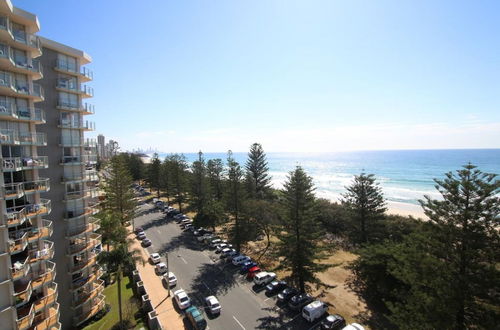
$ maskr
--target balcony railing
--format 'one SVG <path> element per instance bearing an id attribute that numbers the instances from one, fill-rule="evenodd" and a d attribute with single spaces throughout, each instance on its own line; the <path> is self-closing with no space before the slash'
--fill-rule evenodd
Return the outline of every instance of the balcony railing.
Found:
<path id="1" fill-rule="evenodd" d="M 61 161 L 61 165 L 78 165 L 87 164 L 91 165 L 97 161 L 97 156 L 95 155 L 78 155 L 74 156 L 63 156 Z"/>
<path id="2" fill-rule="evenodd" d="M 65 215 L 65 219 L 68 220 L 73 220 L 78 219 L 82 217 L 89 216 L 93 215 L 95 210 L 93 208 L 89 207 L 86 207 L 80 210 L 74 210 L 66 211 Z"/>
<path id="3" fill-rule="evenodd" d="M 18 171 L 22 169 L 22 162 L 20 157 L 6 157 L 1 159 L 2 166 L 2 170 L 5 172 L 14 171 Z"/>
<path id="4" fill-rule="evenodd" d="M 44 243 L 44 248 L 42 249 L 34 249 L 30 251 L 29 250 L 30 263 L 39 262 L 37 261 L 45 260 L 49 260 L 53 258 L 54 252 L 54 248 L 53 250 L 54 242 L 45 240 Z"/>
<path id="5" fill-rule="evenodd" d="M 32 324 L 34 319 L 35 313 L 34 309 L 34 304 L 30 304 L 29 306 L 24 306 L 21 308 L 17 310 L 17 315 L 18 319 L 16 320 L 17 326 L 19 330 L 24 330 L 29 328 Z"/>
<path id="6" fill-rule="evenodd" d="M 87 103 L 83 103 L 81 104 L 68 102 L 60 101 L 59 99 L 57 107 L 60 109 L 65 110 L 78 111 L 83 113 L 84 114 L 94 114 L 95 112 L 95 107 L 92 105 Z"/>
<path id="7" fill-rule="evenodd" d="M 104 287 L 104 281 L 100 280 L 98 280 L 98 281 L 90 283 L 88 288 L 86 288 L 79 294 L 73 297 L 73 307 L 74 309 L 79 307 L 86 303 L 92 302 L 92 299 L 96 297 L 98 294 L 102 293 L 102 291 Z"/>
<path id="8" fill-rule="evenodd" d="M 93 72 L 85 67 L 80 67 L 80 70 L 78 70 L 77 66 L 69 63 L 66 61 L 56 60 L 56 63 L 55 68 L 60 71 L 61 71 L 75 75 L 80 76 L 84 81 L 88 81 L 93 79 Z"/>
<path id="9" fill-rule="evenodd" d="M 33 242 L 37 240 L 44 239 L 48 238 L 48 237 L 52 236 L 53 232 L 53 225 L 52 221 L 44 219 L 42 221 L 42 227 L 34 227 L 29 231 L 28 232 L 28 242 Z"/>
<path id="10" fill-rule="evenodd" d="M 45 117 L 45 113 L 42 109 L 29 107 L 24 107 L 18 106 L 14 103 L 8 102 L 0 103 L 0 118 L 3 117 L 30 121 L 40 123 L 45 123 L 46 121 Z"/>
<path id="11" fill-rule="evenodd" d="M 86 130 L 88 131 L 95 130 L 95 123 L 90 121 L 70 122 L 72 121 L 60 121 L 59 127 L 61 128 L 76 129 Z"/>
<path id="12" fill-rule="evenodd" d="M 11 199 L 16 199 L 22 197 L 24 194 L 23 186 L 23 182 L 18 182 L 16 183 L 10 183 L 4 184 L 2 188 L 3 188 L 4 199 L 8 200 Z"/>
<path id="13" fill-rule="evenodd" d="M 14 76 L 10 73 L 2 73 L 0 76 L 0 87 L 4 88 L 5 92 L 12 96 L 18 96 L 20 95 L 32 97 L 36 101 L 44 101 L 44 90 L 39 84 L 35 83 L 27 83 L 24 81 L 20 81 L 16 80 Z"/>
<path id="14" fill-rule="evenodd" d="M 29 279 L 28 281 L 16 281 L 14 284 L 14 289 L 15 305 L 18 306 L 22 304 L 26 303 L 30 300 L 33 289 L 32 287 L 32 283 Z"/>
<path id="15" fill-rule="evenodd" d="M 86 268 L 91 267 L 95 265 L 97 261 L 96 254 L 92 252 L 87 252 L 81 255 L 81 260 L 78 262 L 69 267 L 70 271 L 70 273 L 73 273 L 81 271 Z"/>
<path id="16" fill-rule="evenodd" d="M 47 289 L 47 293 L 46 295 L 41 297 L 37 300 L 34 302 L 35 308 L 35 312 L 37 312 L 43 309 L 47 308 L 51 306 L 56 302 L 57 296 L 57 284 L 56 282 L 52 282 Z"/>
<path id="17" fill-rule="evenodd" d="M 68 248 L 68 255 L 71 255 L 83 252 L 90 249 L 94 249 L 97 245 L 101 244 L 101 235 L 100 235 L 96 233 L 92 233 L 89 237 L 76 239 L 74 244 L 71 244 Z"/>
<path id="18" fill-rule="evenodd" d="M 98 295 L 97 297 L 93 299 L 91 306 L 89 309 L 84 311 L 74 318 L 74 323 L 76 327 L 88 319 L 92 317 L 103 308 L 104 308 L 105 303 L 105 299 L 104 295 Z"/>
<path id="19" fill-rule="evenodd" d="M 53 306 L 49 307 L 48 314 L 47 318 L 44 314 L 40 314 L 36 316 L 33 322 L 34 326 L 33 330 L 60 330 L 60 324 L 58 323 L 59 317 L 59 303 L 55 303 Z"/>
<path id="20" fill-rule="evenodd" d="M 101 267 L 96 264 L 93 270 L 87 274 L 90 274 L 87 276 L 80 275 L 82 276 L 78 278 L 73 280 L 71 286 L 70 290 L 74 291 L 75 290 L 79 289 L 90 283 L 94 282 L 95 280 L 99 278 L 103 275 L 103 271 Z"/>
<path id="21" fill-rule="evenodd" d="M 48 178 L 43 178 L 35 181 L 25 182 L 23 183 L 24 187 L 24 190 L 25 194 L 35 193 L 36 192 L 48 192 L 50 189 L 50 179 Z"/>
<path id="22" fill-rule="evenodd" d="M 12 279 L 12 280 L 16 280 L 23 277 L 27 276 L 28 273 L 30 269 L 29 257 L 24 258 L 26 259 L 19 260 L 13 263 L 11 268 L 10 266 L 10 268 Z"/>
<path id="23" fill-rule="evenodd" d="M 34 145 L 41 146 L 46 146 L 47 144 L 46 134 L 44 133 L 36 132 L 38 133 L 28 132 L 29 133 L 23 132 L 19 132 L 19 138 L 20 144 Z"/>
<path id="24" fill-rule="evenodd" d="M 51 261 L 47 260 L 46 262 L 45 260 L 46 265 L 46 269 L 44 270 L 40 270 L 36 273 L 33 273 L 32 278 L 32 285 L 33 289 L 36 289 L 44 285 L 49 284 L 54 280 L 56 273 L 55 267 L 55 263 Z"/>
<path id="25" fill-rule="evenodd" d="M 7 208 L 6 211 L 5 217 L 7 226 L 11 227 L 23 224 L 27 219 L 26 209 L 23 205 L 19 207 L 15 207 Z"/>
<path id="26" fill-rule="evenodd" d="M 35 34 L 29 33 L 23 30 L 19 30 L 15 29 L 11 23 L 10 18 L 3 16 L 0 19 L 0 29 L 5 30 L 8 34 L 11 40 L 15 41 L 19 44 L 20 48 L 24 48 L 28 47 L 29 50 L 35 50 L 38 55 L 41 55 L 41 46 L 39 37 Z"/>
<path id="27" fill-rule="evenodd" d="M 40 199 L 40 203 L 36 204 L 29 204 L 25 206 L 26 208 L 26 214 L 27 218 L 31 219 L 32 218 L 39 215 L 43 216 L 48 215 L 51 211 L 51 201 L 46 199 Z"/>
<path id="28" fill-rule="evenodd" d="M 99 229 L 100 228 L 99 224 L 88 223 L 86 224 L 70 228 L 67 231 L 66 238 L 73 238 L 82 235 L 92 233 Z"/>
<path id="29" fill-rule="evenodd" d="M 0 144 L 13 145 L 18 144 L 20 143 L 18 133 L 17 131 L 10 129 L 0 129 Z"/>
<path id="30" fill-rule="evenodd" d="M 18 231 L 20 232 L 14 232 L 14 236 L 9 236 L 8 244 L 9 248 L 9 252 L 12 254 L 16 254 L 21 252 L 25 250 L 28 244 L 28 236 L 27 232 Z"/>

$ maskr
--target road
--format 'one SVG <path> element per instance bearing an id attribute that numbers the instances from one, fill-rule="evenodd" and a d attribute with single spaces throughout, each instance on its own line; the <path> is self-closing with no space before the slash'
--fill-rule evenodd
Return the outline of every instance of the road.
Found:
<path id="1" fill-rule="evenodd" d="M 319 323 L 311 324 L 304 320 L 298 312 L 293 313 L 276 305 L 276 297 L 269 297 L 261 290 L 254 291 L 253 283 L 246 280 L 231 263 L 223 263 L 216 254 L 197 241 L 191 232 L 183 232 L 175 221 L 166 218 L 165 214 L 155 209 L 152 204 L 142 204 L 139 208 L 139 215 L 134 221 L 134 225 L 142 227 L 153 245 L 147 248 L 149 253 L 156 252 L 162 254 L 162 261 L 165 262 L 165 254 L 168 253 L 169 269 L 177 276 L 178 282 L 177 286 L 173 288 L 172 292 L 180 288 L 185 290 L 196 306 L 200 307 L 204 306 L 204 296 L 215 295 L 220 301 L 222 308 L 221 315 L 212 318 L 209 313 L 205 313 L 209 329 L 215 330 L 284 329 L 315 329 Z M 157 281 L 161 281 L 160 276 Z"/>

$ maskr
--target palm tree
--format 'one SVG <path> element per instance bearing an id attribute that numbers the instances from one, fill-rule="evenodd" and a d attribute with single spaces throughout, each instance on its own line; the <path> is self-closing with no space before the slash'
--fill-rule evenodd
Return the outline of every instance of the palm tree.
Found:
<path id="1" fill-rule="evenodd" d="M 99 254 L 98 258 L 99 262 L 105 265 L 108 273 L 110 274 L 114 274 L 117 280 L 118 292 L 119 318 L 120 318 L 120 328 L 123 328 L 122 306 L 121 291 L 121 279 L 122 273 L 130 274 L 135 267 L 136 263 L 140 262 L 144 265 L 145 262 L 142 257 L 140 249 L 135 249 L 129 250 L 129 244 L 133 241 L 129 239 L 125 242 L 114 245 L 112 251 L 104 251 Z"/>

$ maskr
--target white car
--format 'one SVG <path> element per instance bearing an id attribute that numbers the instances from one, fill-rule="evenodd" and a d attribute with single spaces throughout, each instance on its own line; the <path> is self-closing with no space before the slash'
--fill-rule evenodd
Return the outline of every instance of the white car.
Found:
<path id="1" fill-rule="evenodd" d="M 276 274 L 271 272 L 264 272 L 266 271 L 256 274 L 253 280 L 256 285 L 264 285 L 271 282 L 276 279 Z"/>
<path id="2" fill-rule="evenodd" d="M 212 315 L 220 314 L 221 310 L 221 306 L 218 300 L 215 296 L 209 296 L 205 298 L 205 302 L 208 309 Z"/>
<path id="3" fill-rule="evenodd" d="M 164 274 L 163 277 L 163 278 L 167 284 L 168 282 L 169 288 L 176 286 L 177 282 L 177 279 L 174 273 L 172 272 L 168 272 L 168 274 Z"/>
<path id="4" fill-rule="evenodd" d="M 157 274 L 163 274 L 167 272 L 167 267 L 165 263 L 158 263 L 156 266 L 156 270 Z"/>
<path id="5" fill-rule="evenodd" d="M 183 310 L 191 306 L 191 302 L 190 299 L 187 294 L 183 289 L 181 289 L 174 292 L 174 297 L 179 308 Z"/>
<path id="6" fill-rule="evenodd" d="M 352 323 L 348 325 L 341 330 L 364 330 L 365 328 L 359 324 L 357 323 Z"/>
<path id="7" fill-rule="evenodd" d="M 157 264 L 160 263 L 161 259 L 160 255 L 157 253 L 152 253 L 149 258 L 153 264 Z"/>
<path id="8" fill-rule="evenodd" d="M 220 243 L 222 244 L 218 244 L 216 248 L 216 252 L 215 250 L 216 253 L 221 253 L 222 250 L 227 248 L 228 250 L 229 248 L 228 244 L 224 243 Z"/>

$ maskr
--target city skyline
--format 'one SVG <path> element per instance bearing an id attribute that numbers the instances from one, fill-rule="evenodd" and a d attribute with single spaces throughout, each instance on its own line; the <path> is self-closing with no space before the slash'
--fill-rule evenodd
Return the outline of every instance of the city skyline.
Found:
<path id="1" fill-rule="evenodd" d="M 260 142 L 269 152 L 409 149 L 498 148 L 500 139 L 499 59 L 500 36 L 494 33 L 499 27 L 499 4 L 493 0 L 471 4 L 448 1 L 409 3 L 386 1 L 376 3 L 315 1 L 286 3 L 261 1 L 250 4 L 222 1 L 209 4 L 197 1 L 185 3 L 157 2 L 91 2 L 79 9 L 76 17 L 70 3 L 52 0 L 47 2 L 15 1 L 16 5 L 38 14 L 45 36 L 88 50 L 95 59 L 91 67 L 98 75 L 94 78 L 95 94 L 97 132 L 119 142 L 122 150 L 152 147 L 165 152 L 196 152 L 245 151 L 252 142 Z M 111 10 L 115 13 L 113 27 L 106 26 Z M 74 19 L 94 22 L 84 27 L 73 23 Z"/>

